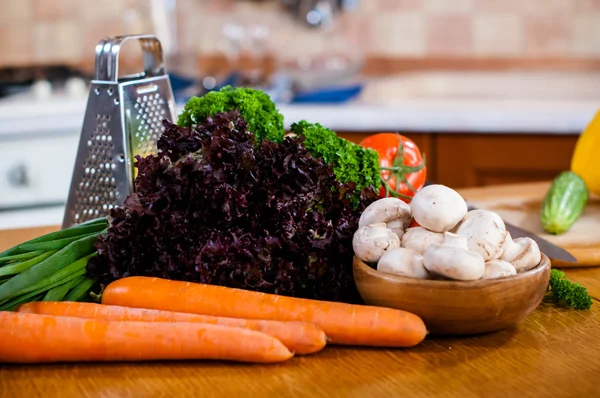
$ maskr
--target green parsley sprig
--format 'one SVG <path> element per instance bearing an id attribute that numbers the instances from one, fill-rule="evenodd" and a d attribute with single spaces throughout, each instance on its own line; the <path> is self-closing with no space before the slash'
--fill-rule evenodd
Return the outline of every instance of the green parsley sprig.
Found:
<path id="1" fill-rule="evenodd" d="M 557 302 L 574 308 L 575 309 L 589 309 L 592 304 L 592 299 L 588 294 L 586 288 L 577 282 L 572 282 L 568 280 L 564 272 L 552 268 L 550 276 L 549 289 L 553 299 Z"/>
<path id="2" fill-rule="evenodd" d="M 345 183 L 352 182 L 356 183 L 356 190 L 359 191 L 367 187 L 379 188 L 381 184 L 381 174 L 378 155 L 376 151 L 358 145 L 340 137 L 333 131 L 317 123 L 312 123 L 302 120 L 291 125 L 291 130 L 294 134 L 305 137 L 304 144 L 313 157 L 321 158 L 327 163 L 332 165 L 338 181 Z"/>

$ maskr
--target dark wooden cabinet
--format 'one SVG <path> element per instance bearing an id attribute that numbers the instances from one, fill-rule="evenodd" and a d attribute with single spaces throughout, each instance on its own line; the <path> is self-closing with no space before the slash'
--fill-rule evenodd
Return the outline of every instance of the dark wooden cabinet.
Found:
<path id="1" fill-rule="evenodd" d="M 529 182 L 553 179 L 560 172 L 569 169 L 571 157 L 578 137 L 577 135 L 534 134 L 458 133 L 404 133 L 416 143 L 427 158 L 429 180 L 456 188 L 512 183 Z M 357 143 L 366 136 L 374 133 L 366 132 L 339 132 L 340 136 Z"/>
<path id="2" fill-rule="evenodd" d="M 441 134 L 436 136 L 435 150 L 437 167 L 436 172 L 437 180 L 447 185 L 458 188 L 472 186 L 482 186 L 499 184 L 551 180 L 560 172 L 568 169 L 577 138 L 577 136 L 508 134 L 497 135 L 467 134 Z"/>

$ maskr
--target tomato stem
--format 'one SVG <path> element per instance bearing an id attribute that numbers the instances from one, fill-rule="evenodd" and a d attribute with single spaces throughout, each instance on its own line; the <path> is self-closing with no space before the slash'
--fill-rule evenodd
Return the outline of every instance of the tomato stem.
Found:
<path id="1" fill-rule="evenodd" d="M 417 191 L 408 180 L 405 175 L 404 177 L 403 175 L 403 181 L 407 186 L 410 190 L 416 193 Z"/>
<path id="2" fill-rule="evenodd" d="M 386 197 L 390 196 L 398 198 L 402 198 L 408 200 L 412 200 L 412 197 L 402 194 L 393 190 L 389 184 L 382 178 L 381 179 L 381 180 L 386 192 Z"/>
<path id="3" fill-rule="evenodd" d="M 422 164 L 421 165 L 412 167 L 411 166 L 407 166 L 387 167 L 380 167 L 381 170 L 383 170 L 395 172 L 399 172 L 403 171 L 407 172 L 404 174 L 408 174 L 412 173 L 417 172 L 423 169 L 426 165 Z"/>
<path id="4" fill-rule="evenodd" d="M 382 170 L 390 171 L 394 173 L 398 173 L 403 172 L 403 174 L 408 174 L 420 171 L 421 170 L 426 167 L 426 162 L 425 155 L 423 155 L 423 162 L 420 164 L 416 166 L 408 166 L 404 165 L 400 166 L 384 167 L 380 167 L 381 171 Z"/>
<path id="5" fill-rule="evenodd" d="M 405 153 L 404 150 L 404 146 L 403 142 L 399 138 L 399 144 L 397 154 L 393 162 L 393 166 L 396 167 L 402 167 L 404 162 Z"/>
<path id="6" fill-rule="evenodd" d="M 381 170 L 390 171 L 389 175 L 385 179 L 386 182 L 390 180 L 392 176 L 395 176 L 397 180 L 404 182 L 408 186 L 410 190 L 416 193 L 417 191 L 408 181 L 406 175 L 419 171 L 426 167 L 426 160 L 424 155 L 423 158 L 423 162 L 417 166 L 407 166 L 405 165 L 389 167 L 380 167 Z"/>

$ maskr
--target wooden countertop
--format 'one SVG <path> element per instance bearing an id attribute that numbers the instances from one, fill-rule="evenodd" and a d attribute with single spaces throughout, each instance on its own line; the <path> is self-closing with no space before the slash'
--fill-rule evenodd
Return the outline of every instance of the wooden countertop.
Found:
<path id="1" fill-rule="evenodd" d="M 33 366 L 0 366 L 0 397 L 55 397 L 156 397 L 160 396 L 245 397 L 281 396 L 290 397 L 376 396 L 393 397 L 589 397 L 600 395 L 597 379 L 600 366 L 600 268 L 565 269 L 570 278 L 584 283 L 595 300 L 591 310 L 579 311 L 564 309 L 546 301 L 519 325 L 492 334 L 463 338 L 428 338 L 416 348 L 398 350 L 329 347 L 315 355 L 295 358 L 285 364 L 275 365 L 251 365 L 211 362 L 88 364 L 68 364 Z M 0 250 L 57 228 L 0 231 Z M 466 199 L 479 197 L 480 189 L 463 190 Z"/>

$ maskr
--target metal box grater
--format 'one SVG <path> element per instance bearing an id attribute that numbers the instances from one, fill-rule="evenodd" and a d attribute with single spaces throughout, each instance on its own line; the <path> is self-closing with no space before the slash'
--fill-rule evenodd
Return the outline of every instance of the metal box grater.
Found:
<path id="1" fill-rule="evenodd" d="M 89 95 L 62 228 L 107 215 L 110 209 L 123 203 L 124 199 L 134 191 L 135 170 L 133 165 L 135 156 L 156 153 L 156 143 L 163 130 L 162 119 L 175 119 L 175 108 L 171 86 L 165 69 L 160 41 L 154 35 L 131 35 L 102 40 L 96 47 L 95 79 L 91 81 Z M 128 40 L 136 40 L 141 44 L 144 70 L 141 74 L 118 77 L 118 59 L 122 44 Z"/>

